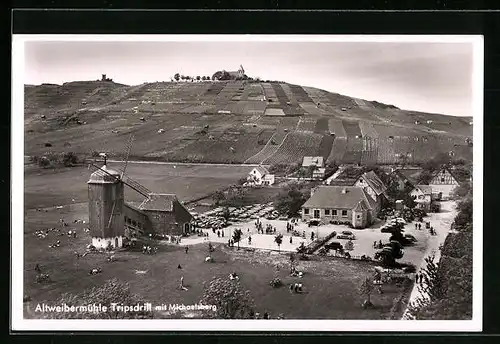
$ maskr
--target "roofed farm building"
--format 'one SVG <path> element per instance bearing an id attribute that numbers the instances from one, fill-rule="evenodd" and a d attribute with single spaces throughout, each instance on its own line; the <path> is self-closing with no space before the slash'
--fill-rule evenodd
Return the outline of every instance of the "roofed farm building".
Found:
<path id="1" fill-rule="evenodd" d="M 386 185 L 382 181 L 377 175 L 374 171 L 369 171 L 364 173 L 358 178 L 354 184 L 354 186 L 359 187 L 366 191 L 366 192 L 376 203 L 376 212 L 379 213 L 381 205 L 385 196 L 385 193 L 387 189 Z"/>
<path id="2" fill-rule="evenodd" d="M 193 217 L 180 201 L 177 198 L 175 194 L 165 194 L 153 193 L 138 207 L 140 211 L 146 215 L 151 225 L 152 232 L 156 234 L 165 235 L 180 235 L 190 233 L 191 229 L 191 223 Z"/>
<path id="3" fill-rule="evenodd" d="M 431 212 L 431 204 L 433 200 L 439 198 L 433 195 L 432 187 L 428 185 L 416 185 L 410 193 L 410 195 L 414 200 L 416 204 L 416 208 L 422 209 L 427 212 Z"/>
<path id="4" fill-rule="evenodd" d="M 396 177 L 398 181 L 398 189 L 403 190 L 409 186 L 413 187 L 418 184 L 419 179 L 423 169 L 419 167 L 414 168 L 406 168 L 396 169 L 392 171 L 392 175 Z"/>
<path id="5" fill-rule="evenodd" d="M 361 188 L 352 186 L 327 186 L 323 185 L 311 190 L 311 196 L 302 207 L 302 218 L 304 221 L 319 220 L 323 223 L 329 223 L 350 224 L 355 228 L 365 228 L 370 226 L 374 221 L 378 214 L 378 209 L 377 202 L 371 198 L 365 190 Z"/>
<path id="6" fill-rule="evenodd" d="M 275 182 L 275 175 L 270 173 L 268 169 L 266 167 L 262 166 L 258 166 L 252 169 L 247 177 L 247 185 L 255 185 L 259 186 L 264 185 L 273 185 Z"/>
<path id="7" fill-rule="evenodd" d="M 311 178 L 317 180 L 321 180 L 324 178 L 326 169 L 324 167 L 324 158 L 321 156 L 304 156 L 302 163 L 302 169 L 310 169 L 311 173 L 310 177 L 313 177 Z"/>
<path id="8" fill-rule="evenodd" d="M 461 184 L 465 183 L 470 182 L 471 174 L 460 170 L 454 170 L 450 168 L 443 167 L 436 173 L 429 183 L 433 190 L 441 194 L 443 200 L 449 199 L 452 192 L 455 188 Z"/>
<path id="9" fill-rule="evenodd" d="M 92 239 L 91 244 L 97 248 L 118 248 L 123 246 L 125 239 L 130 239 L 139 235 L 150 234 L 180 236 L 191 232 L 193 216 L 189 212 L 174 194 L 148 193 L 143 191 L 144 201 L 138 206 L 125 203 L 124 194 L 124 185 L 129 185 L 130 181 L 124 181 L 122 174 L 107 167 L 105 159 L 104 165 L 91 174 L 88 182 L 89 224 Z"/>

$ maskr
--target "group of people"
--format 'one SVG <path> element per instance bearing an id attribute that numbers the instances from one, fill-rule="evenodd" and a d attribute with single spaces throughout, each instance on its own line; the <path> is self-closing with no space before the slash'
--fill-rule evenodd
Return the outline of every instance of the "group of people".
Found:
<path id="1" fill-rule="evenodd" d="M 425 222 L 426 229 L 428 229 L 430 234 L 432 235 L 436 235 L 437 234 L 433 226 L 432 227 L 430 222 Z M 418 230 L 422 230 L 422 223 L 415 223 L 415 229 Z"/>
<path id="2" fill-rule="evenodd" d="M 384 248 L 383 247 L 383 245 L 380 239 L 378 242 L 376 241 L 373 242 L 373 248 L 378 249 Z"/>

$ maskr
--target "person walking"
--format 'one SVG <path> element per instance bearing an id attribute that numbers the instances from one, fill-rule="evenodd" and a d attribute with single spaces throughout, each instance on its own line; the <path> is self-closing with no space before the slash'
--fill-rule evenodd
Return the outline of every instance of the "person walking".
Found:
<path id="1" fill-rule="evenodd" d="M 185 248 L 185 254 L 188 254 L 189 247 L 187 245 Z"/>
<path id="2" fill-rule="evenodd" d="M 294 237 L 290 236 L 290 240 L 289 241 L 291 245 L 293 240 L 292 238 Z"/>

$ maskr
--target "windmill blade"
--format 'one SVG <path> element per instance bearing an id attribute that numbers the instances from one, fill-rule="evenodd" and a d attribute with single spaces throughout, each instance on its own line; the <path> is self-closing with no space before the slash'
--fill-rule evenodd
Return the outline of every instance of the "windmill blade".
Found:
<path id="1" fill-rule="evenodd" d="M 102 175 L 106 174 L 106 175 L 110 176 L 116 180 L 119 181 L 123 182 L 123 183 L 142 195 L 146 197 L 150 197 L 149 196 L 152 192 L 147 188 L 131 178 L 125 175 L 121 178 L 108 172 L 100 167 L 94 164 L 90 165 L 102 173 Z"/>
<path id="2" fill-rule="evenodd" d="M 122 178 L 123 183 L 141 194 L 146 197 L 150 197 L 148 196 L 153 192 L 138 182 L 129 177 L 125 175 L 124 178 L 123 180 Z"/>
<path id="3" fill-rule="evenodd" d="M 133 134 L 130 134 L 130 135 L 125 147 L 125 155 L 124 162 L 121 166 L 120 169 L 122 173 L 121 175 L 123 179 L 128 163 L 129 157 L 133 142 L 135 138 Z"/>

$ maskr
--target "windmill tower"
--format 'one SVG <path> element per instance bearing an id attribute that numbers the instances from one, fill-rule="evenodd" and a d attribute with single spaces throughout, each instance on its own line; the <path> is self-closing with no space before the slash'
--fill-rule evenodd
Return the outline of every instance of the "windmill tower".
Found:
<path id="1" fill-rule="evenodd" d="M 120 173 L 107 167 L 106 162 L 106 157 L 104 154 L 104 165 L 91 174 L 88 183 L 89 217 L 89 226 L 92 239 L 92 245 L 98 248 L 105 248 L 109 246 L 115 248 L 122 247 L 124 232 L 124 218 L 123 214 L 124 196 L 124 185 L 121 179 Z"/>
<path id="2" fill-rule="evenodd" d="M 238 78 L 243 78 L 245 73 L 244 69 L 242 65 L 240 65 L 240 67 L 238 71 Z"/>
<path id="3" fill-rule="evenodd" d="M 125 175 L 129 155 L 133 139 L 131 135 L 126 148 L 126 157 L 121 172 L 112 169 L 107 166 L 107 158 L 105 153 L 99 154 L 104 158 L 102 167 L 92 164 L 91 165 L 96 171 L 92 173 L 88 181 L 89 223 L 90 232 L 92 239 L 92 245 L 98 248 L 106 248 L 109 246 L 116 248 L 122 247 L 125 234 L 124 201 L 124 186 L 126 185 L 138 192 L 146 198 L 151 194 L 151 191 Z"/>

